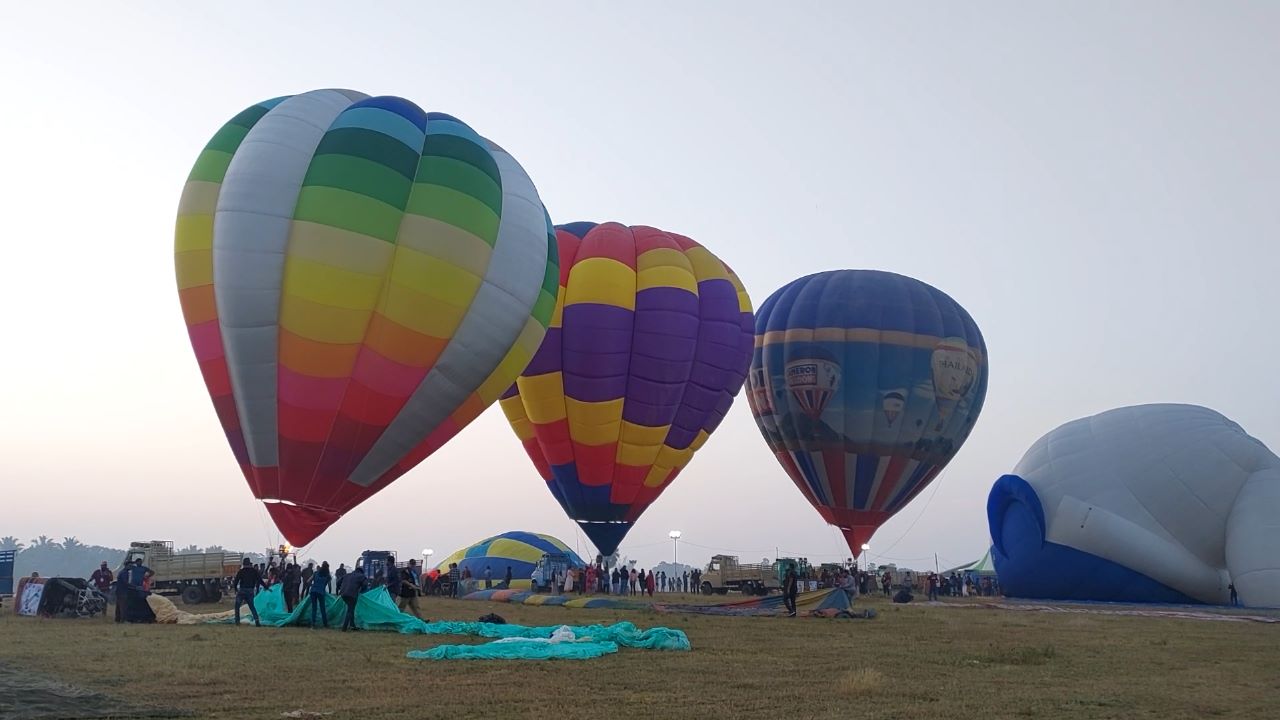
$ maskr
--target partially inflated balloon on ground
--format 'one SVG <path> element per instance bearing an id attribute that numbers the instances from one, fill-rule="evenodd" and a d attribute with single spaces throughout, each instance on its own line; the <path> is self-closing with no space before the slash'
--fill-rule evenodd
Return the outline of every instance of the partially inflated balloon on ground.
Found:
<path id="1" fill-rule="evenodd" d="M 557 227 L 560 262 L 560 299 L 546 337 L 535 357 L 501 402 L 509 421 L 556 499 L 605 556 L 613 553 L 634 522 L 685 467 L 721 421 L 742 384 L 750 358 L 752 330 L 751 302 L 737 277 L 721 260 L 687 237 L 647 227 L 628 227 L 614 223 L 576 223 Z"/>
<path id="2" fill-rule="evenodd" d="M 757 311 L 754 353 L 749 378 L 749 402 L 763 436 L 791 479 L 827 522 L 840 528 L 855 557 L 876 529 L 918 494 L 952 459 L 972 430 L 984 400 L 988 375 L 986 348 L 981 333 L 969 314 L 946 294 L 922 282 L 896 274 L 865 270 L 822 272 L 793 281 L 770 296 Z"/>
<path id="3" fill-rule="evenodd" d="M 184 188 L 176 228 L 176 268 L 180 299 L 191 342 L 222 427 L 255 497 L 264 501 L 282 534 L 295 545 L 306 544 L 342 515 L 429 456 L 500 396 L 536 352 L 555 304 L 558 272 L 552 228 L 533 184 L 513 157 L 451 115 L 425 112 L 407 100 L 343 90 L 320 90 L 259 103 L 241 112 L 220 128 L 199 156 Z"/>

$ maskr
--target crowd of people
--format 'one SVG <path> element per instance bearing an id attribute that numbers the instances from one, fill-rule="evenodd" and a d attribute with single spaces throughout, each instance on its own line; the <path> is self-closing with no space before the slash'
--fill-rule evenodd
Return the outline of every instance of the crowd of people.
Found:
<path id="1" fill-rule="evenodd" d="M 385 586 L 401 610 L 422 618 L 418 598 L 422 595 L 458 597 L 478 589 L 509 588 L 513 580 L 511 565 L 504 565 L 501 580 L 496 580 L 493 565 L 486 565 L 479 577 L 451 562 L 446 570 L 420 568 L 413 558 L 402 568 L 392 562 L 381 564 L 371 578 L 359 562 L 349 571 L 344 563 L 332 571 L 328 562 L 299 564 L 296 560 L 255 564 L 247 557 L 226 589 L 235 593 L 234 618 L 239 625 L 244 606 L 256 625 L 260 620 L 255 602 L 256 592 L 280 585 L 287 613 L 305 603 L 305 615 L 313 627 L 328 627 L 328 596 L 337 595 L 347 607 L 341 630 L 355 629 L 357 597 L 370 587 Z M 946 596 L 994 596 L 1001 593 L 997 578 L 957 573 L 899 574 L 897 578 L 887 569 L 877 572 L 844 567 L 823 567 L 816 570 L 810 566 L 790 564 L 781 582 L 786 609 L 794 615 L 794 598 L 801 587 L 843 588 L 855 595 L 881 590 L 886 597 L 923 588 L 931 601 Z M 623 565 L 607 568 L 601 559 L 584 567 L 538 567 L 530 578 L 533 591 L 629 596 L 699 592 L 703 572 L 697 569 L 683 570 L 679 575 Z M 130 599 L 147 595 L 154 574 L 140 558 L 126 562 L 113 573 L 105 560 L 89 579 L 91 585 L 114 604 L 116 622 L 128 621 Z"/>
<path id="2" fill-rule="evenodd" d="M 696 592 L 700 581 L 700 570 L 683 571 L 679 576 L 665 572 L 625 566 L 605 567 L 602 561 L 581 568 L 571 567 L 550 569 L 548 578 L 541 568 L 535 570 L 531 579 L 531 584 L 535 591 L 545 588 L 552 592 L 563 592 L 567 594 L 645 595 L 652 596 L 656 593 L 679 593 Z"/>

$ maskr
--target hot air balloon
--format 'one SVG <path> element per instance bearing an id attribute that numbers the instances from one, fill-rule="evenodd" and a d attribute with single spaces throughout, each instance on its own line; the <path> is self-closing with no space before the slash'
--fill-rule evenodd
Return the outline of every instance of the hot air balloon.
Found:
<path id="1" fill-rule="evenodd" d="M 451 115 L 425 112 L 410 101 L 343 90 L 320 90 L 254 104 L 224 124 L 200 154 L 184 188 L 176 225 L 176 270 L 180 300 L 191 342 L 222 427 L 255 497 L 263 500 L 281 533 L 294 545 L 305 545 L 345 513 L 426 458 L 500 396 L 536 352 L 556 302 L 558 268 L 551 224 L 529 177 L 509 154 Z"/>
<path id="2" fill-rule="evenodd" d="M 560 261 L 560 297 L 548 332 L 534 359 L 500 401 L 506 416 L 555 498 L 605 556 L 613 553 L 634 522 L 686 465 L 720 423 L 743 382 L 751 356 L 752 320 L 750 301 L 740 281 L 724 263 L 689 238 L 648 227 L 628 227 L 615 223 L 575 223 L 556 227 Z"/>
<path id="3" fill-rule="evenodd" d="M 791 479 L 827 522 L 840 528 L 855 557 L 876 529 L 917 495 L 948 463 L 969 435 L 980 412 L 987 387 L 986 349 L 981 333 L 969 314 L 946 294 L 922 282 L 896 274 L 865 270 L 822 272 L 793 281 L 769 296 L 756 315 L 755 347 L 749 378 L 749 404 L 764 437 Z"/>

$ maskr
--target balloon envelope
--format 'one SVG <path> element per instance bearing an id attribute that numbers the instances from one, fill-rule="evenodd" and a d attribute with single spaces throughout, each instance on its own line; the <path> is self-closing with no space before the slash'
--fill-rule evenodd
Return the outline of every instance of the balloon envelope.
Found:
<path id="1" fill-rule="evenodd" d="M 547 553 L 562 553 L 568 556 L 573 567 L 583 567 L 587 564 L 562 541 L 550 535 L 519 531 L 509 531 L 483 540 L 456 551 L 438 563 L 435 568 L 443 573 L 448 571 L 450 564 L 457 563 L 460 572 L 469 569 L 474 578 L 483 580 L 485 567 L 489 568 L 492 580 L 496 583 L 504 579 L 507 568 L 511 569 L 513 581 L 528 581 L 537 562 Z"/>
<path id="2" fill-rule="evenodd" d="M 723 262 L 689 238 L 648 227 L 628 227 L 615 223 L 576 223 L 556 227 L 560 268 L 560 300 L 546 336 L 535 357 L 501 402 L 509 421 L 556 499 L 605 556 L 613 553 L 633 523 L 675 477 L 717 427 L 742 384 L 750 360 L 752 329 L 751 303 L 739 280 Z"/>
<path id="3" fill-rule="evenodd" d="M 175 234 L 176 270 L 181 304 L 191 341 L 223 430 L 256 498 L 263 499 L 281 532 L 294 545 L 306 544 L 343 514 L 423 460 L 500 396 L 538 348 L 555 303 L 557 264 L 551 227 L 533 184 L 510 155 L 449 114 L 428 113 L 400 97 L 370 97 L 351 90 L 321 90 L 259 103 L 241 112 L 218 131 L 197 160 L 182 194 Z"/>
<path id="4" fill-rule="evenodd" d="M 822 272 L 793 281 L 770 296 L 757 311 L 754 353 L 749 378 L 749 402 L 763 436 L 790 477 L 827 522 L 840 528 L 856 557 L 875 529 L 905 505 L 943 469 L 970 433 L 983 405 L 987 383 L 986 349 L 981 333 L 969 314 L 947 295 L 925 283 L 896 274 L 865 270 Z"/>

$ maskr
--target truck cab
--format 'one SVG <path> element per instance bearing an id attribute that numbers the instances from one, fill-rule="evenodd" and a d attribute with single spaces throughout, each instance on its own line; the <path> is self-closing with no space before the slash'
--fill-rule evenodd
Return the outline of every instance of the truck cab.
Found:
<path id="1" fill-rule="evenodd" d="M 552 553 L 548 552 L 542 555 L 535 565 L 535 568 L 531 575 L 531 589 L 535 592 L 546 590 L 554 591 L 553 583 L 556 577 L 563 579 L 567 573 L 568 569 L 575 565 L 567 553 L 556 552 Z"/>
<path id="2" fill-rule="evenodd" d="M 389 565 L 396 565 L 396 554 L 392 551 L 384 551 L 366 550 L 361 556 L 364 572 L 371 588 L 385 584 L 386 570 Z"/>

